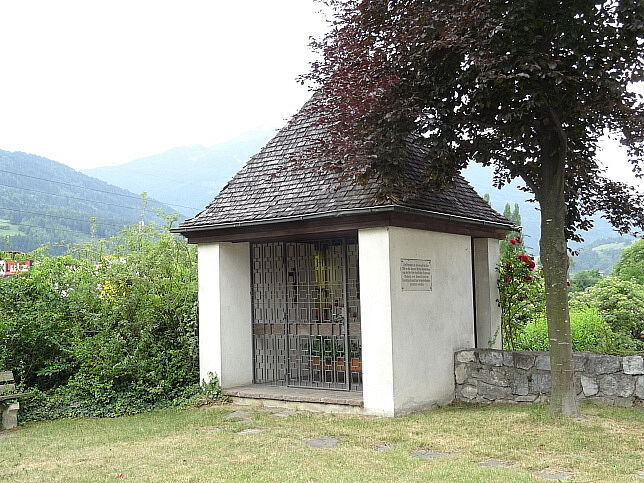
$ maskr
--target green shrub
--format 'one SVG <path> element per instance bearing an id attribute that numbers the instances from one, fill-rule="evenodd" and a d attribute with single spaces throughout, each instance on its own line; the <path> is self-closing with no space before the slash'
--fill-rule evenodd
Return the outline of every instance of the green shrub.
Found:
<path id="1" fill-rule="evenodd" d="M 599 282 L 602 278 L 602 276 L 598 269 L 592 269 L 588 270 L 583 270 L 578 272 L 574 274 L 570 281 L 570 285 L 569 292 L 580 292 L 594 285 Z"/>
<path id="2" fill-rule="evenodd" d="M 596 308 L 615 334 L 632 339 L 632 344 L 636 344 L 641 340 L 640 335 L 644 328 L 644 286 L 630 280 L 624 280 L 611 276 L 603 279 L 595 285 L 576 295 L 571 300 L 571 307 L 577 309 Z"/>
<path id="3" fill-rule="evenodd" d="M 545 318 L 538 318 L 528 322 L 517 335 L 515 343 L 514 350 L 539 351 L 545 351 L 549 350 L 547 323 Z"/>
<path id="4" fill-rule="evenodd" d="M 570 310 L 573 351 L 588 351 L 602 353 L 609 353 L 615 350 L 614 336 L 609 326 L 603 319 L 597 309 L 589 308 L 583 310 Z M 528 322 L 518 336 L 516 343 L 516 350 L 549 351 L 549 342 L 546 318 L 539 318 Z"/>
<path id="5" fill-rule="evenodd" d="M 196 250 L 165 230 L 149 226 L 128 228 L 110 243 L 110 251 L 103 242 L 77 248 L 74 256 L 54 257 L 38 254 L 34 257 L 37 262 L 28 273 L 0 280 L 0 368 L 14 370 L 23 389 L 35 392 L 34 397 L 25 400 L 23 417 L 37 419 L 81 415 L 111 416 L 134 413 L 174 403 L 199 392 L 198 375 Z"/>
<path id="6" fill-rule="evenodd" d="M 222 389 L 219 382 L 218 376 L 209 371 L 208 373 L 209 380 L 207 381 L 203 380 L 201 385 L 203 394 L 207 397 L 212 400 L 220 400 L 223 396 Z"/>
<path id="7" fill-rule="evenodd" d="M 592 308 L 584 310 L 572 310 L 570 313 L 573 350 L 578 351 L 588 351 L 602 353 L 607 353 L 614 350 L 613 335 L 610 327 L 597 310 Z"/>

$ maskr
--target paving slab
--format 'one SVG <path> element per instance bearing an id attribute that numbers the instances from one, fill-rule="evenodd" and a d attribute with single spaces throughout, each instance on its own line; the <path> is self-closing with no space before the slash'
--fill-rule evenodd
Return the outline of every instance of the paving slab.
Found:
<path id="1" fill-rule="evenodd" d="M 321 436 L 315 437 L 305 439 L 304 442 L 309 446 L 315 448 L 331 448 L 335 447 L 339 444 L 340 440 L 338 438 L 327 436 Z"/>
<path id="2" fill-rule="evenodd" d="M 502 460 L 491 458 L 489 459 L 488 459 L 477 462 L 478 465 L 484 467 L 508 467 L 513 466 L 514 463 L 510 461 Z"/>
<path id="3" fill-rule="evenodd" d="M 268 429 L 262 428 L 249 428 L 238 432 L 237 434 L 242 435 L 247 435 L 263 433 L 268 431 Z"/>
<path id="4" fill-rule="evenodd" d="M 419 449 L 410 453 L 409 456 L 413 458 L 424 459 L 432 459 L 445 458 L 450 456 L 446 453 L 437 452 L 433 450 L 429 449 Z"/>
<path id="5" fill-rule="evenodd" d="M 571 479 L 573 475 L 568 472 L 557 470 L 547 469 L 542 470 L 542 471 L 535 473 L 535 476 L 545 479 L 563 481 Z"/>
<path id="6" fill-rule="evenodd" d="M 227 415 L 227 419 L 242 419 L 251 417 L 251 412 L 247 411 L 235 411 Z"/>
<path id="7" fill-rule="evenodd" d="M 399 443 L 383 443 L 379 445 L 377 445 L 374 449 L 377 451 L 387 451 L 395 448 L 399 446 Z"/>
<path id="8" fill-rule="evenodd" d="M 277 412 L 271 414 L 275 417 L 285 418 L 293 416 L 300 414 L 297 411 L 285 410 Z"/>

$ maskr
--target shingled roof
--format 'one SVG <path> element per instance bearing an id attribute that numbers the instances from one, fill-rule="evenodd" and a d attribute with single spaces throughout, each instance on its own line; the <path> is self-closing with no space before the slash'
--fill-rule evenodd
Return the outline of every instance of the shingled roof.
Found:
<path id="1" fill-rule="evenodd" d="M 453 187 L 441 193 L 433 193 L 422 189 L 418 194 L 402 200 L 382 202 L 378 196 L 379 187 L 377 182 L 364 185 L 338 181 L 334 174 L 320 170 L 308 159 L 305 167 L 293 162 L 324 135 L 325 129 L 303 108 L 235 175 L 208 206 L 194 217 L 186 220 L 174 231 L 187 234 L 208 230 L 273 223 L 387 211 L 413 212 L 421 216 L 447 217 L 472 224 L 492 226 L 505 231 L 512 228 L 512 223 L 491 208 L 462 177 L 458 177 Z M 412 182 L 417 182 L 423 170 L 422 148 L 413 145 L 407 162 Z"/>

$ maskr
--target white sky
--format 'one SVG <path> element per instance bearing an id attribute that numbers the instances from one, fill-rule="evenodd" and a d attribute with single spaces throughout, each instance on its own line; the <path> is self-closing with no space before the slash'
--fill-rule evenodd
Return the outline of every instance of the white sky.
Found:
<path id="1" fill-rule="evenodd" d="M 76 169 L 123 163 L 141 157 L 162 152 L 172 147 L 193 144 L 213 145 L 246 131 L 279 127 L 310 97 L 307 89 L 295 81 L 296 76 L 306 72 L 312 55 L 308 46 L 310 36 L 320 37 L 327 27 L 319 4 L 311 0 L 121 0 L 100 1 L 76 0 L 0 0 L 0 149 L 33 153 L 64 163 Z M 615 143 L 606 143 L 602 158 L 615 177 L 633 181 Z"/>
<path id="2" fill-rule="evenodd" d="M 123 162 L 164 151 L 175 146 L 193 144 L 211 145 L 249 130 L 279 127 L 310 97 L 307 89 L 295 81 L 296 76 L 306 72 L 312 55 L 308 46 L 310 36 L 320 36 L 327 27 L 319 5 L 310 0 L 193 0 L 171 1 L 5 0 L 0 2 L 0 149 L 25 151 L 47 157 L 79 169 Z"/>

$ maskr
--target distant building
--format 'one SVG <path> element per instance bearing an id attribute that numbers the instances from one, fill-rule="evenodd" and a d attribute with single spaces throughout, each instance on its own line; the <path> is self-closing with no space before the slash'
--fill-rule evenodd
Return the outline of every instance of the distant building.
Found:
<path id="1" fill-rule="evenodd" d="M 25 255 L 24 252 L 16 251 L 4 251 L 3 253 L 8 256 L 4 259 L 0 259 L 0 277 L 5 277 L 15 275 L 19 273 L 27 272 L 32 267 L 32 260 L 18 259 L 15 258 L 22 258 L 17 255 Z"/>

